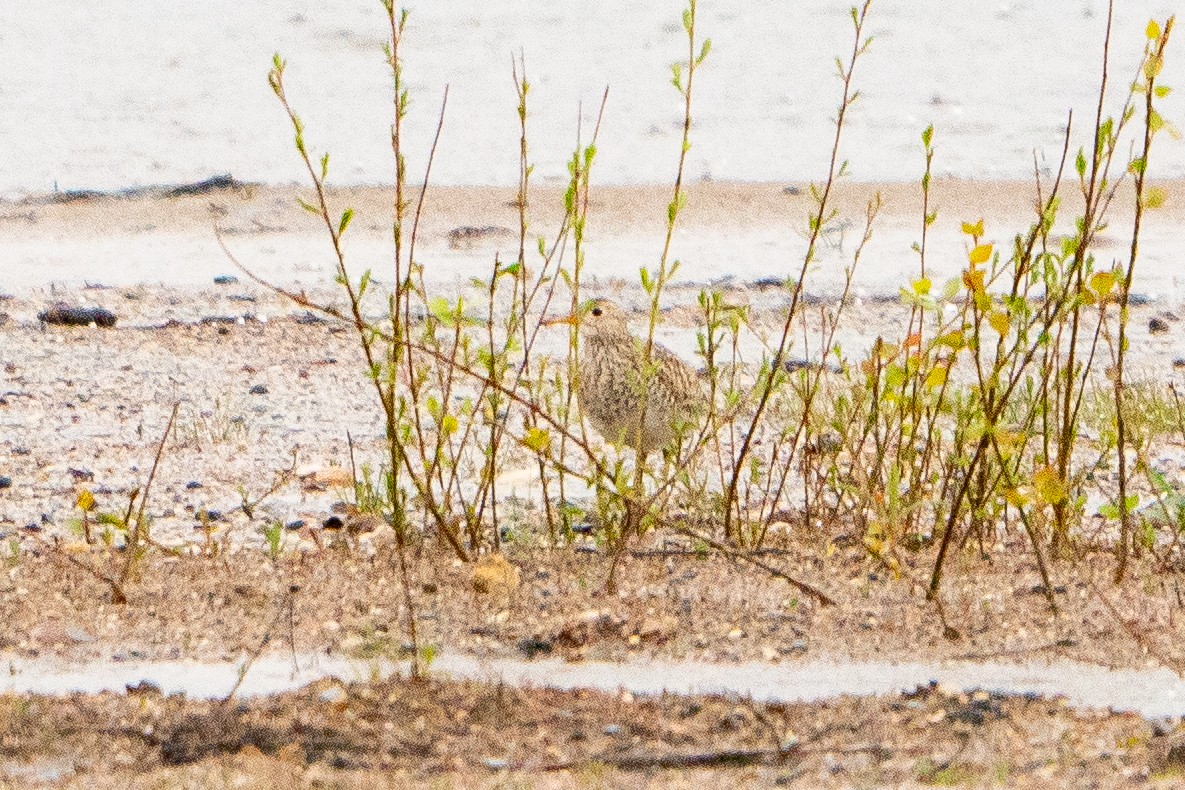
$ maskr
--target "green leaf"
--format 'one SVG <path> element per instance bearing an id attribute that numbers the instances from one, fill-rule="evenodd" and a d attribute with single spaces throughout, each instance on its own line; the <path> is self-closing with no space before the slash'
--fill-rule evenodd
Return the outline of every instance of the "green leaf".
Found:
<path id="1" fill-rule="evenodd" d="M 428 305 L 428 310 L 431 315 L 443 323 L 451 322 L 452 316 L 452 308 L 447 299 L 441 296 L 435 296 L 430 299 Z"/>
<path id="2" fill-rule="evenodd" d="M 962 286 L 962 281 L 960 277 L 955 277 L 948 280 L 944 285 L 942 291 L 942 299 L 945 301 L 950 301 L 956 297 L 960 291 Z"/>
<path id="3" fill-rule="evenodd" d="M 700 54 L 696 60 L 697 65 L 701 64 L 705 60 L 711 49 L 711 38 L 706 38 L 703 43 Z"/>
<path id="4" fill-rule="evenodd" d="M 339 225 L 338 234 L 339 238 L 343 235 L 350 222 L 352 219 L 354 213 L 351 208 L 347 208 L 342 214 Z"/>
<path id="5" fill-rule="evenodd" d="M 298 197 L 296 200 L 298 204 L 302 208 L 312 214 L 317 215 L 321 213 L 319 209 L 308 203 L 302 199 Z"/>
<path id="6" fill-rule="evenodd" d="M 924 147 L 928 149 L 930 148 L 934 129 L 933 124 L 931 124 L 923 131 L 921 137 Z"/>

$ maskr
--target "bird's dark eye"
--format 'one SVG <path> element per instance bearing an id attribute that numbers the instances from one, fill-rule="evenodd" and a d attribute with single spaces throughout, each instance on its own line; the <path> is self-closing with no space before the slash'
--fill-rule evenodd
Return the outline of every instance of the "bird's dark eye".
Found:
<path id="1" fill-rule="evenodd" d="M 593 316 L 601 316 L 603 313 L 603 309 L 600 307 L 594 307 L 591 312 Z"/>

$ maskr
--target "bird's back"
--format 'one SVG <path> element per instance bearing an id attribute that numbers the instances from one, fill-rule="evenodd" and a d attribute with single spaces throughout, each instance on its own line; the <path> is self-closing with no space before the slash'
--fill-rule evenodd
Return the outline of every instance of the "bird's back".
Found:
<path id="1" fill-rule="evenodd" d="M 700 382 L 692 369 L 674 353 L 656 343 L 652 349 L 653 370 L 648 378 L 645 374 L 645 348 L 641 341 L 627 334 L 611 336 L 595 336 L 587 338 L 582 350 L 577 391 L 582 411 L 592 424 L 607 440 L 632 446 L 643 455 L 669 445 L 675 440 L 677 424 L 691 421 L 703 398 Z M 640 438 L 638 434 L 640 412 L 644 400 L 646 412 Z"/>

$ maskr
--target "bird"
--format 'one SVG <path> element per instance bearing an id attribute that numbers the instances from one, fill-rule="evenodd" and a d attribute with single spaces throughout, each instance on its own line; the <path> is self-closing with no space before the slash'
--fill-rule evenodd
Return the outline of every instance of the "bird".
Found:
<path id="1" fill-rule="evenodd" d="M 579 327 L 580 349 L 575 389 L 581 411 L 595 429 L 609 442 L 633 448 L 643 463 L 652 452 L 671 449 L 680 434 L 680 428 L 692 424 L 705 399 L 699 377 L 695 370 L 669 349 L 654 342 L 651 351 L 652 370 L 647 377 L 645 341 L 629 333 L 627 312 L 608 299 L 597 299 L 571 315 L 547 322 L 572 324 Z M 643 402 L 645 406 L 644 420 L 638 423 Z"/>

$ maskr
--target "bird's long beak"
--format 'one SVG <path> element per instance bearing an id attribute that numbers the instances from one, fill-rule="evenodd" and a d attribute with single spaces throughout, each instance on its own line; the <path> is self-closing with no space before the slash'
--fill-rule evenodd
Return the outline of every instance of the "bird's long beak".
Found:
<path id="1" fill-rule="evenodd" d="M 573 313 L 565 316 L 555 317 L 544 319 L 541 323 L 545 326 L 550 326 L 564 324 L 572 326 L 578 323 L 579 317 L 577 313 Z"/>

